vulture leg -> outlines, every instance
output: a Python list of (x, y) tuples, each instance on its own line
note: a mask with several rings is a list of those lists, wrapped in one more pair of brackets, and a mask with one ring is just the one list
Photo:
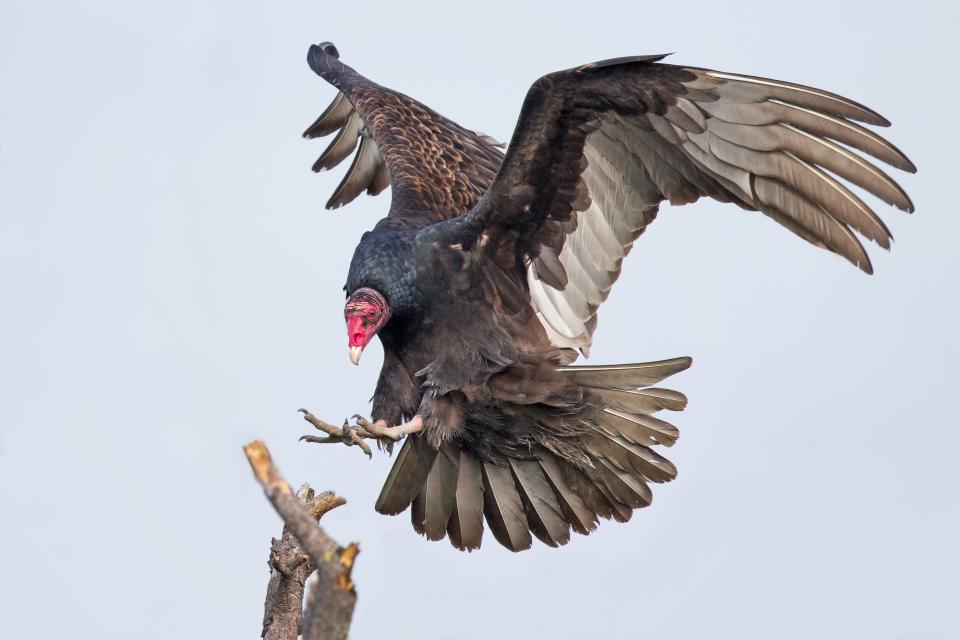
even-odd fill
[(364, 442), (359, 430), (351, 428), (346, 420), (341, 427), (337, 427), (318, 418), (306, 409), (298, 410), (304, 414), (304, 419), (318, 429), (328, 435), (323, 437), (304, 435), (299, 440), (314, 443), (341, 443), (347, 446), (357, 445), (368, 457), (373, 457), (369, 446)]
[(378, 420), (372, 423), (359, 415), (354, 415), (353, 418), (360, 430), (365, 431), (364, 437), (375, 437), (382, 440), (386, 440), (392, 443), (400, 440), (407, 435), (419, 432), (423, 429), (423, 423), (420, 415), (415, 415), (410, 421), (394, 426), (388, 426), (384, 420)]
[(341, 428), (321, 420), (305, 409), (301, 409), (305, 420), (328, 435), (322, 437), (307, 435), (300, 437), (301, 441), (323, 444), (330, 443), (341, 443), (348, 446), (357, 445), (368, 457), (373, 454), (363, 439), (377, 439), (381, 449), (385, 449), (391, 452), (393, 444), (408, 435), (416, 433), (423, 429), (422, 419), (418, 414), (408, 422), (390, 427), (382, 419), (372, 423), (359, 415), (352, 416), (357, 426), (351, 427), (346, 420)]

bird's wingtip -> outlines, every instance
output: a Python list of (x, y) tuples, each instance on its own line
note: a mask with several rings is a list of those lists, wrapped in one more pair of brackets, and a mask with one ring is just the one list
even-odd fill
[(314, 44), (309, 47), (307, 57), (308, 64), (315, 73), (320, 74), (323, 67), (322, 63), (325, 62), (327, 57), (331, 57), (335, 59), (339, 59), (339, 52), (335, 45), (331, 42), (326, 41), (318, 44)]
[(316, 46), (325, 54), (339, 59), (339, 52), (337, 48), (333, 43), (328, 41), (325, 41), (315, 46)]

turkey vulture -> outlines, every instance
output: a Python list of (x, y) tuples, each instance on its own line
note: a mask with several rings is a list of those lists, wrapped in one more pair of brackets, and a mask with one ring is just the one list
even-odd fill
[(514, 552), (531, 547), (532, 535), (551, 547), (566, 544), (572, 530), (587, 535), (603, 517), (623, 521), (651, 502), (650, 484), (671, 481), (677, 468), (654, 449), (673, 445), (679, 431), (654, 413), (685, 408), (685, 395), (654, 385), (691, 365), (690, 357), (635, 364), (573, 366), (579, 354), (587, 355), (598, 314), (635, 240), (656, 217), (659, 203), (686, 204), (705, 196), (762, 213), (809, 242), (842, 256), (869, 274), (873, 267), (856, 233), (889, 249), (891, 234), (883, 222), (841, 179), (906, 212), (914, 210), (906, 193), (865, 155), (912, 173), (916, 168), (896, 147), (859, 123), (886, 127), (890, 123), (871, 109), (832, 93), (787, 82), (662, 63), (659, 55), (616, 58), (546, 75), (531, 86), (505, 153), (490, 137), (462, 127), (407, 96), (375, 84), (341, 62), (336, 47), (327, 42), (308, 49), (309, 68), (340, 90), (333, 102), (303, 135), (308, 138), (337, 134), (312, 168), (329, 170), (357, 150), (348, 171), (326, 205), (333, 210), (365, 192), (374, 195), (391, 187), (390, 212), (360, 239), (347, 274), (345, 316), (352, 362), (376, 335), (383, 342), (384, 360), (373, 400), (372, 423), (359, 419), (362, 428), (386, 441), (405, 439), (375, 506), (383, 514), (397, 514), (410, 507), (414, 529), (433, 541), (446, 537), (460, 550), (479, 548), (485, 521), (496, 540)]

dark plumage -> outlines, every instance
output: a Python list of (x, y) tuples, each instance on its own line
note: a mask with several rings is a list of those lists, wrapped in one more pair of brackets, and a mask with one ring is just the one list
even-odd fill
[(831, 93), (783, 82), (660, 63), (662, 56), (618, 58), (544, 76), (531, 87), (505, 155), (488, 136), (462, 128), (412, 99), (371, 82), (340, 62), (337, 50), (329, 42), (309, 48), (309, 67), (340, 91), (332, 104), (304, 134), (309, 138), (337, 133), (313, 169), (330, 169), (357, 150), (349, 170), (326, 206), (336, 209), (365, 191), (374, 195), (391, 186), (392, 200), (388, 215), (361, 238), (348, 273), (346, 317), (353, 361), (376, 334), (386, 354), (373, 402), (373, 419), (389, 425), (413, 421), (376, 505), (381, 513), (397, 514), (410, 507), (414, 529), (433, 540), (447, 536), (458, 549), (479, 547), (485, 521), (496, 540), (513, 551), (529, 548), (533, 535), (551, 547), (567, 543), (571, 529), (584, 535), (595, 528), (599, 517), (624, 521), (652, 500), (650, 484), (671, 481), (677, 469), (653, 449), (673, 445), (678, 429), (652, 414), (683, 409), (687, 400), (681, 393), (652, 386), (691, 365), (689, 357), (629, 365), (572, 366), (579, 353), (587, 354), (598, 312), (635, 240), (655, 218), (660, 202), (688, 203), (707, 196), (765, 214), (803, 238), (871, 272), (870, 261), (855, 233), (888, 248), (891, 235), (877, 215), (840, 178), (907, 212), (914, 207), (901, 188), (859, 152), (911, 173), (916, 168), (896, 147), (855, 121), (881, 126), (890, 124), (872, 110)]

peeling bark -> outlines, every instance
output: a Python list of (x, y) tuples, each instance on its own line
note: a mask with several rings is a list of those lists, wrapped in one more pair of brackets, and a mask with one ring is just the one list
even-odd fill
[[(318, 520), (328, 511), (347, 502), (329, 491), (316, 495), (308, 485), (303, 485), (296, 495), (274, 466), (268, 448), (260, 441), (255, 441), (243, 448), (248, 460), (268, 499), (285, 523), (280, 539), (272, 539), (269, 563), (271, 575), (268, 585), (262, 632), (263, 640), (296, 640), (302, 632), (304, 640), (343, 640), (347, 638), (357, 595), (350, 575), (359, 548), (355, 542), (341, 548), (318, 524)], [(311, 575), (310, 586), (305, 610), (303, 604), (305, 583)]]

